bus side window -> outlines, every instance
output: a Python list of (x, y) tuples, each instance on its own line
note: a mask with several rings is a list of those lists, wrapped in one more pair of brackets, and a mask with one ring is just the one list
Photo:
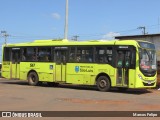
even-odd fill
[(112, 54), (113, 52), (112, 47), (107, 47), (106, 54), (108, 63), (111, 64), (112, 64)]
[(12, 47), (12, 63), (14, 64), (21, 61), (20, 58), (20, 48), (16, 49), (13, 49)]
[(38, 61), (42, 61), (46, 62), (51, 61), (51, 48), (50, 47), (48, 48), (38, 48), (38, 52), (37, 57), (38, 55)]
[(76, 61), (79, 62), (84, 62), (82, 63), (86, 62), (88, 63), (89, 62), (93, 62), (93, 47), (78, 47), (76, 55)]
[(15, 51), (12, 51), (12, 63), (15, 64), (16, 60), (16, 55)]
[(11, 56), (10, 58), (11, 55), (11, 51), (10, 48), (4, 47), (3, 57), (3, 61), (10, 61), (11, 60)]
[(31, 48), (27, 48), (26, 53), (26, 61), (37, 61), (37, 57), (36, 52), (37, 54), (37, 49), (35, 48), (29, 47)]
[(26, 55), (27, 57), (26, 53), (27, 49), (26, 48), (22, 48), (22, 61), (26, 61)]
[(95, 57), (95, 61), (98, 63), (105, 63), (112, 64), (112, 54), (113, 50), (112, 52), (112, 47), (107, 47), (101, 46), (97, 47), (99, 46), (96, 47)]
[(71, 47), (69, 53), (69, 62), (75, 62), (76, 60), (75, 61), (75, 56), (76, 48), (75, 47)]
[(129, 66), (133, 69), (135, 69), (136, 63), (136, 52), (135, 47), (132, 51), (131, 56), (131, 66)]
[(95, 56), (97, 64), (98, 63), (105, 63), (106, 59), (105, 52), (105, 48), (103, 47), (96, 47), (96, 51)]
[(61, 56), (61, 52), (57, 50), (55, 50), (55, 60), (56, 58), (55, 62), (57, 63), (61, 63), (62, 61)]

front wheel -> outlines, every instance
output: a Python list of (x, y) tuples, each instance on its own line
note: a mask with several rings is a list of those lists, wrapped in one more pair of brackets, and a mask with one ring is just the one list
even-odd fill
[(97, 80), (97, 87), (100, 91), (105, 92), (110, 90), (111, 86), (111, 84), (109, 78), (105, 76), (100, 76)]
[(36, 86), (40, 84), (38, 76), (36, 72), (30, 72), (28, 76), (28, 81), (29, 85)]

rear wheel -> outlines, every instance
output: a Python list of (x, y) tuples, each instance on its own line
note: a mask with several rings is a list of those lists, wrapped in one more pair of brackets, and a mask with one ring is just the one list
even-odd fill
[(110, 90), (111, 86), (111, 84), (109, 78), (105, 76), (100, 76), (97, 80), (97, 88), (101, 91), (105, 92)]
[(35, 86), (40, 85), (41, 81), (40, 83), (39, 80), (38, 76), (36, 72), (30, 72), (28, 76), (28, 81), (29, 85)]

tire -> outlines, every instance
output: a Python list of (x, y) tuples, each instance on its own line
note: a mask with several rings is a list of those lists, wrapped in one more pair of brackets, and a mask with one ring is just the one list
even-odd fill
[(39, 80), (38, 76), (36, 72), (30, 72), (28, 76), (28, 81), (29, 85), (34, 86), (36, 86), (40, 85), (41, 81), (40, 83)]
[(105, 76), (100, 76), (97, 80), (97, 87), (99, 91), (105, 92), (110, 90), (111, 86), (111, 84), (109, 78)]

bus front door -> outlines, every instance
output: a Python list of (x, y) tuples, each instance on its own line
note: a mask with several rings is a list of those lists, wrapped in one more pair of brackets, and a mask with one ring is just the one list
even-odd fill
[(65, 50), (55, 50), (55, 56), (56, 62), (55, 79), (57, 82), (61, 82), (66, 81), (66, 63), (67, 51)]
[(12, 59), (11, 72), (12, 70), (11, 74), (11, 78), (18, 79), (19, 79), (20, 75), (19, 77), (20, 67), (20, 48), (12, 48)]
[(117, 86), (122, 87), (127, 87), (129, 83), (129, 71), (130, 63), (131, 55), (131, 51), (127, 50), (118, 50), (117, 53), (117, 78), (116, 82)]

